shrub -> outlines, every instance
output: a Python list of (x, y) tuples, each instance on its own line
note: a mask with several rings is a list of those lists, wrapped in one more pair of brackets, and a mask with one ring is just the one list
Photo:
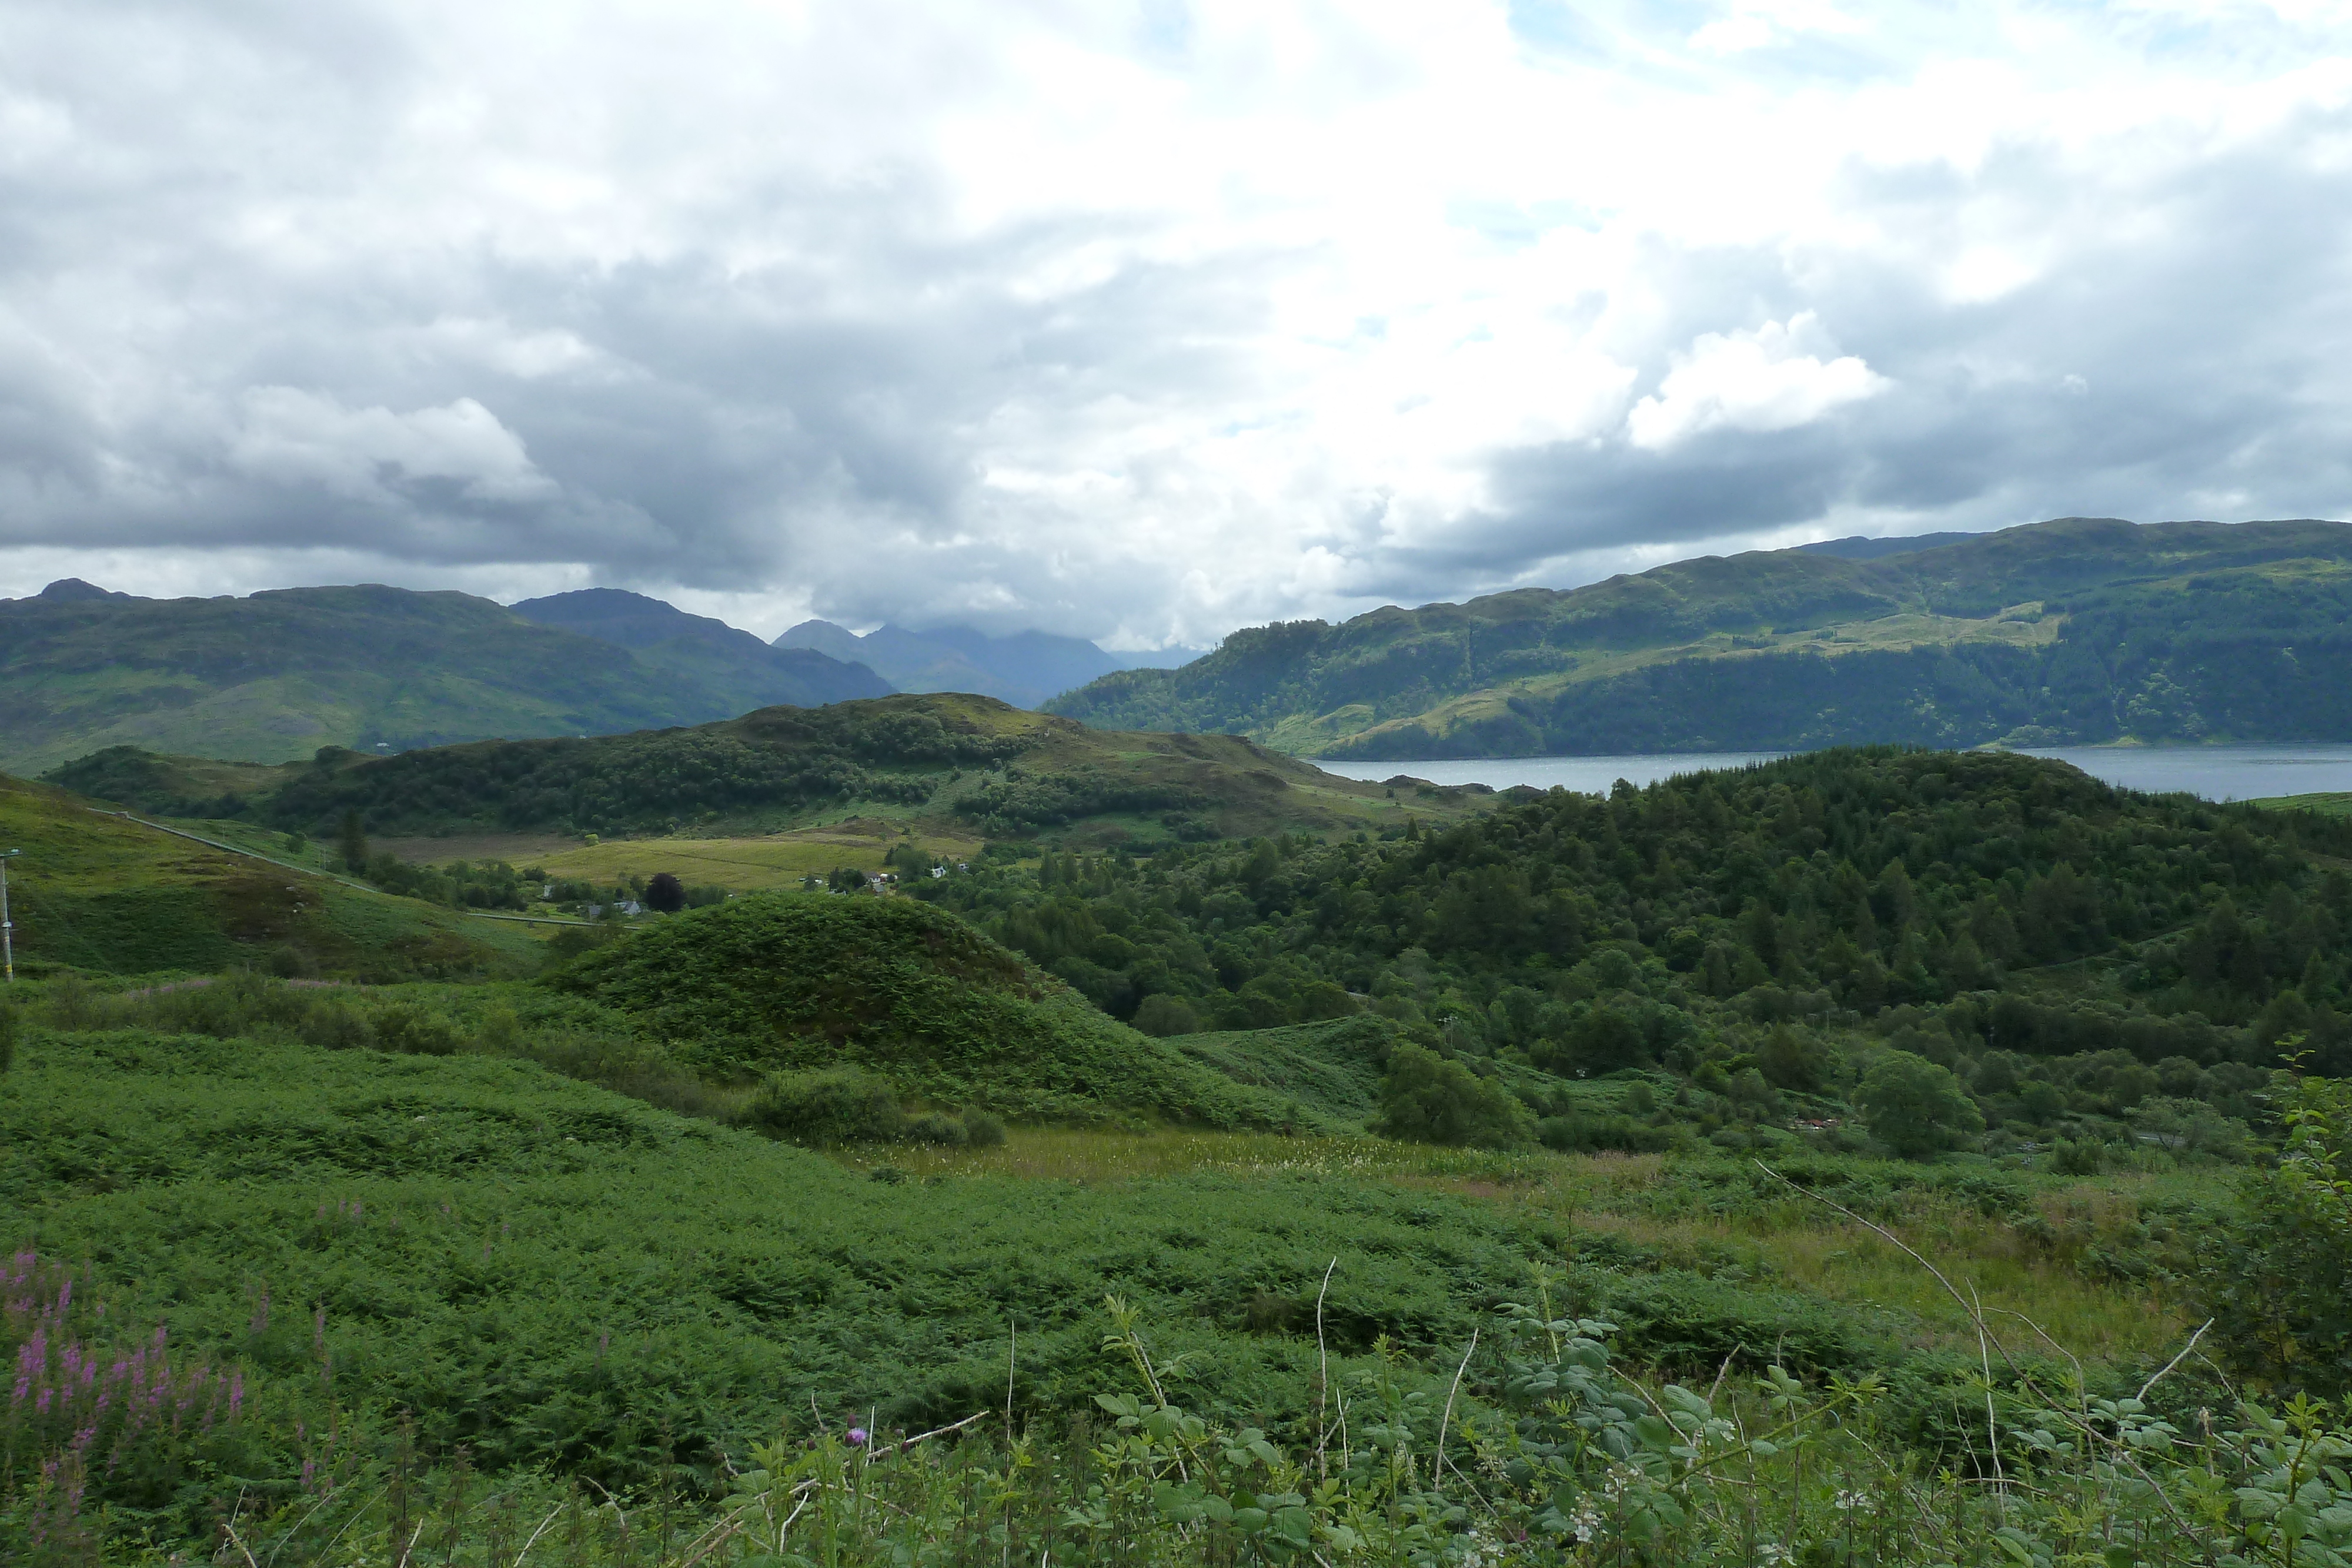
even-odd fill
[(908, 1122), (887, 1081), (864, 1069), (846, 1066), (818, 1070), (776, 1072), (767, 1078), (742, 1115), (745, 1124), (787, 1141), (818, 1146), (845, 1143), (897, 1141), (908, 1134)]
[(985, 1113), (967, 1111), (962, 1118), (969, 1144), (975, 1147), (1000, 1146), (1005, 1142), (1005, 1125), (997, 1118)]
[(456, 1053), (461, 1041), (457, 1031), (446, 1018), (397, 1002), (376, 1010), (373, 1022), (374, 1042), (380, 1050), (422, 1055), (445, 1056)]
[(908, 1120), (901, 1135), (907, 1142), (950, 1146), (961, 1146), (970, 1142), (967, 1124), (956, 1117), (940, 1112), (928, 1112)]
[(1588, 1115), (1572, 1113), (1544, 1118), (1536, 1128), (1538, 1139), (1545, 1147), (1560, 1152), (1585, 1152), (1606, 1150), (1637, 1153), (1661, 1153), (1672, 1145), (1672, 1129), (1650, 1124), (1625, 1114)]
[(1949, 1070), (1908, 1051), (1891, 1050), (1882, 1052), (1866, 1071), (1856, 1097), (1872, 1134), (1903, 1159), (1921, 1159), (1963, 1145), (1983, 1130), (1983, 1118)]
[(2072, 1176), (2096, 1176), (2105, 1167), (2105, 1148), (2094, 1138), (2060, 1139), (2052, 1146), (2051, 1169), (2057, 1174)]
[(2290, 1131), (2279, 1161), (2247, 1182), (2242, 1217), (2205, 1249), (2199, 1290), (2215, 1323), (2214, 1333), (2242, 1369), (2276, 1384), (2326, 1397), (2352, 1391), (2352, 1173), (2347, 1173), (2347, 1143), (2352, 1139), (2352, 1082), (2305, 1077), (2298, 1081), (2282, 1115)]
[(1391, 1052), (1381, 1091), (1381, 1111), (1375, 1129), (1387, 1135), (1409, 1141), (1487, 1147), (1520, 1147), (1532, 1140), (1534, 1129), (1528, 1110), (1501, 1085), (1482, 1081), (1460, 1064), (1411, 1043), (1400, 1043)]

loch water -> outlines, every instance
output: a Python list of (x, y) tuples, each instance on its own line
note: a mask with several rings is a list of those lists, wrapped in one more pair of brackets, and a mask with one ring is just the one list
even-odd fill
[[(2240, 800), (2321, 792), (2352, 792), (2352, 744), (2268, 744), (2186, 747), (2080, 747), (2026, 750), (2023, 755), (2054, 758), (2116, 786), (2155, 792), (2188, 791), (2215, 800)], [(1319, 760), (1316, 765), (1344, 777), (1377, 780), (1403, 774), (1441, 785), (1477, 783), (1498, 789), (1522, 785), (1605, 794), (1620, 778), (1638, 786), (1681, 774), (1745, 766), (1786, 756), (1780, 752), (1732, 752), (1405, 761)]]

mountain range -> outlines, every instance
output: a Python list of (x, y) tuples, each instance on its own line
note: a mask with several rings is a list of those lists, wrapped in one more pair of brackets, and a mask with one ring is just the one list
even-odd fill
[(1336, 625), (1307, 620), (1244, 630), (1182, 669), (1118, 671), (1047, 704), (1048, 710), (1109, 728), (1235, 732), (1294, 755), (1390, 759), (1790, 748), (1876, 741), (1944, 746), (2347, 739), (2352, 732), (2352, 525), (2315, 520), (2144, 525), (2079, 517), (1942, 539), (1830, 541), (1822, 546), (1685, 560), (1564, 592), (1533, 588), (1454, 603), (1381, 609)]
[[(1110, 654), (1089, 641), (1031, 631), (995, 638), (968, 627), (949, 627), (920, 633), (889, 623), (862, 636), (824, 620), (808, 620), (775, 638), (775, 647), (813, 650), (842, 661), (866, 664), (902, 691), (916, 693), (965, 692), (993, 696), (1020, 707), (1036, 708), (1051, 698), (1118, 669), (1163, 663), (1161, 654)], [(1180, 655), (1192, 656), (1195, 650), (1179, 650)]]
[(388, 751), (488, 737), (593, 735), (705, 722), (781, 703), (804, 706), (888, 694), (889, 685), (870, 670), (807, 650), (772, 649), (756, 637), (635, 594), (594, 589), (508, 607), (462, 593), (368, 585), (269, 591), (241, 598), (147, 600), (67, 579), (26, 600), (0, 601), (0, 769), (26, 774), (117, 744), (238, 761), (273, 763), (306, 758), (323, 746)]

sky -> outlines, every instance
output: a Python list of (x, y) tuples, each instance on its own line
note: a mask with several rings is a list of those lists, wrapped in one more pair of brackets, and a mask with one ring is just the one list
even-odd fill
[(1594, 580), (1676, 559), (1843, 536), (1995, 528), (2051, 517), (2352, 517), (2352, 5), (1712, 0), (1643, 5), (1532, 0), (734, 0), (543, 5), (478, 0), (0, 0), (0, 596), (68, 576), (159, 596), (368, 580), (512, 599), (596, 584), (640, 590), (771, 636), (802, 619), (1044, 629), (1135, 650), (1209, 643), (1235, 626)]

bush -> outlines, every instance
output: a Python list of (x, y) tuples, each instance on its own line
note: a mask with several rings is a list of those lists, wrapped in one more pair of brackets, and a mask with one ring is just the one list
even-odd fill
[(1888, 1050), (1880, 1054), (1866, 1071), (1855, 1098), (1874, 1135), (1903, 1159), (1924, 1159), (1940, 1152), (1963, 1146), (1984, 1129), (1983, 1118), (1949, 1070), (1906, 1051)]
[(1537, 1138), (1545, 1147), (1560, 1152), (1587, 1152), (1605, 1150), (1636, 1153), (1661, 1153), (1671, 1145), (1673, 1134), (1669, 1128), (1654, 1125), (1624, 1114), (1589, 1115), (1571, 1113), (1547, 1117), (1537, 1124)]
[(2347, 1174), (2347, 1142), (2352, 1138), (2352, 1082), (2305, 1077), (2298, 1082), (2282, 1116), (2289, 1127), (2288, 1143), (2276, 1164), (2247, 1182), (2242, 1217), (2206, 1249), (2199, 1276), (2202, 1307), (2215, 1320), (2215, 1334), (2242, 1371), (2325, 1398), (2352, 1391), (2352, 1174)]
[(966, 1112), (963, 1120), (969, 1144), (975, 1147), (990, 1147), (1002, 1145), (1005, 1141), (1005, 1126), (998, 1118), (982, 1112)]
[(954, 1116), (937, 1112), (929, 1112), (907, 1120), (902, 1136), (907, 1142), (949, 1146), (962, 1146), (970, 1141), (967, 1124)]
[(446, 1018), (397, 1002), (376, 1010), (373, 1022), (374, 1043), (381, 1050), (423, 1055), (446, 1056), (456, 1053), (461, 1041), (457, 1031)]
[(783, 1140), (816, 1146), (847, 1143), (897, 1141), (908, 1135), (908, 1124), (888, 1081), (856, 1066), (773, 1073), (766, 1079), (741, 1117), (745, 1124)]
[(1406, 1141), (1487, 1147), (1522, 1147), (1534, 1138), (1533, 1120), (1526, 1107), (1501, 1085), (1482, 1081), (1460, 1064), (1411, 1043), (1401, 1043), (1392, 1051), (1381, 1089), (1381, 1112), (1374, 1130)]

